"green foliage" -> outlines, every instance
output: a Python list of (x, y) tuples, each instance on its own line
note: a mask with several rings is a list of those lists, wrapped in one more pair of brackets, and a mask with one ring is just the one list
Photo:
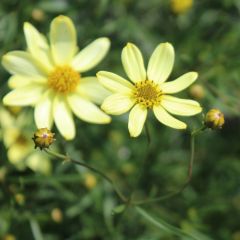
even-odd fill
[[(182, 233), (193, 235), (197, 239), (240, 240), (240, 234), (240, 161), (239, 157), (240, 111), (240, 59), (239, 55), (240, 29), (240, 5), (238, 0), (195, 1), (193, 7), (187, 12), (177, 15), (171, 11), (170, 1), (164, 0), (101, 0), (97, 1), (77, 0), (34, 0), (0, 0), (0, 56), (11, 50), (26, 48), (22, 26), (25, 21), (29, 21), (45, 34), (49, 32), (49, 23), (55, 16), (62, 14), (71, 17), (76, 26), (80, 46), (84, 46), (96, 38), (102, 36), (110, 37), (112, 43), (110, 52), (101, 64), (91, 71), (93, 75), (99, 70), (108, 70), (124, 76), (120, 58), (122, 49), (127, 42), (133, 42), (142, 50), (146, 63), (152, 51), (158, 43), (167, 41), (175, 45), (176, 59), (171, 79), (191, 70), (197, 71), (199, 75), (197, 82), (203, 87), (204, 96), (200, 101), (205, 113), (211, 108), (219, 108), (225, 114), (226, 123), (222, 131), (207, 130), (196, 137), (196, 152), (192, 180), (189, 186), (180, 194), (165, 201), (143, 205), (145, 210), (129, 206), (125, 209), (108, 182), (91, 172), (96, 178), (96, 184), (87, 184), (87, 177), (90, 172), (80, 166), (52, 159), (52, 174), (45, 176), (27, 169), (20, 171), (8, 161), (7, 149), (2, 140), (0, 144), (0, 238), (11, 232), (17, 239), (54, 240), (64, 239), (71, 240), (83, 239), (146, 240), (171, 240), (180, 239), (185, 240), (192, 239)], [(57, 148), (63, 153), (67, 153), (73, 158), (100, 169), (115, 181), (124, 194), (129, 196), (137, 184), (133, 198), (137, 200), (149, 197), (161, 196), (181, 188), (187, 177), (188, 162), (190, 157), (190, 130), (197, 129), (201, 124), (202, 116), (188, 118), (189, 132), (180, 132), (163, 126), (150, 116), (148, 120), (151, 139), (150, 149), (143, 175), (138, 184), (136, 180), (147, 148), (147, 138), (145, 132), (137, 139), (130, 138), (127, 129), (127, 116), (113, 117), (112, 123), (106, 126), (92, 125), (76, 120), (77, 128), (77, 136), (75, 140), (67, 143), (56, 132)], [(7, 82), (9, 74), (1, 67), (0, 72), (1, 80), (0, 95), (1, 99), (8, 91)], [(54, 216), (53, 212), (55, 208), (60, 209), (62, 216)], [(144, 217), (156, 226), (150, 226)], [(35, 128), (32, 120), (29, 129)], [(193, 97), (190, 91), (184, 94)], [(32, 112), (29, 108), (21, 111)], [(2, 129), (0, 129), (0, 140), (2, 137)]]

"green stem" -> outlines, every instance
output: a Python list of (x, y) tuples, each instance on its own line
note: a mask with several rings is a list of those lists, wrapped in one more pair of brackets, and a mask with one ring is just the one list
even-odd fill
[(138, 174), (136, 178), (135, 186), (134, 186), (132, 191), (131, 196), (132, 197), (137, 188), (138, 183), (139, 183), (142, 178), (145, 168), (146, 164), (148, 159), (150, 146), (151, 140), (151, 139), (148, 126), (146, 122), (144, 126), (147, 138), (147, 146), (146, 153), (143, 160), (139, 170)]
[(145, 124), (145, 130), (147, 138), (148, 145), (150, 145), (151, 141), (151, 139), (149, 129), (147, 122)]
[(178, 190), (160, 197), (153, 198), (140, 201), (137, 201), (131, 202), (136, 205), (140, 205), (149, 203), (162, 201), (173, 197), (181, 193), (189, 184), (192, 178), (192, 173), (194, 161), (195, 151), (195, 136), (202, 131), (206, 129), (206, 127), (204, 126), (200, 128), (191, 132), (190, 149), (190, 159), (188, 169), (188, 173), (187, 178), (183, 186)]
[(118, 196), (123, 202), (127, 202), (128, 200), (122, 193), (119, 189), (115, 184), (112, 179), (99, 170), (87, 164), (73, 159), (65, 155), (54, 152), (48, 149), (44, 149), (45, 152), (53, 156), (65, 160), (63, 161), (68, 161), (86, 168), (96, 173), (102, 177), (112, 185), (115, 191)]

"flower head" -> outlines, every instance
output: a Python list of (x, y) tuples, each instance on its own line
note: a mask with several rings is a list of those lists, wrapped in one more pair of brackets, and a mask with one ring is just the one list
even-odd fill
[(193, 4), (193, 0), (171, 0), (171, 7), (173, 12), (177, 14), (180, 14), (184, 13), (191, 8)]
[(109, 49), (110, 43), (108, 39), (103, 37), (95, 40), (79, 52), (78, 52), (76, 31), (71, 19), (65, 16), (58, 16), (51, 22), (50, 31), (50, 46), (45, 37), (40, 33), (29, 23), (24, 23), (24, 32), (27, 44), (27, 51), (12, 51), (3, 56), (2, 64), (13, 75), (9, 81), (9, 86), (14, 89), (4, 97), (3, 101), (5, 105), (20, 106), (34, 106), (35, 110), (34, 115), (37, 128), (46, 128), (51, 129), (53, 121), (62, 135), (69, 140), (74, 138), (75, 134), (75, 127), (72, 112), (81, 119), (90, 123), (105, 124), (110, 122), (110, 117), (100, 110), (97, 106), (109, 93), (98, 83), (96, 77), (83, 77), (82, 74), (97, 65), (104, 57)]
[(216, 109), (212, 109), (208, 111), (205, 117), (205, 124), (208, 128), (215, 129), (221, 129), (225, 122), (224, 115), (220, 110)]
[(5, 108), (0, 105), (0, 128), (2, 131), (3, 142), (7, 150), (7, 157), (10, 162), (19, 170), (23, 170), (27, 167), (33, 170), (33, 171), (40, 172), (44, 174), (51, 174), (51, 164), (50, 159), (38, 151), (34, 151), (33, 147), (33, 143), (31, 139), (32, 133), (31, 122), (32, 124), (32, 116), (23, 112), (16, 114), (15, 111), (13, 115), (12, 110), (14, 109)]
[(142, 56), (140, 51), (134, 44), (128, 43), (122, 52), (122, 63), (126, 73), (131, 81), (129, 81), (113, 73), (104, 71), (98, 72), (97, 77), (104, 87), (113, 92), (113, 94), (105, 99), (101, 107), (107, 113), (114, 115), (120, 115), (130, 110), (128, 127), (131, 136), (136, 137), (140, 134), (144, 125), (147, 115), (148, 110), (153, 110), (156, 117), (160, 122), (170, 127), (178, 129), (184, 129), (188, 126), (183, 122), (178, 120), (169, 114), (170, 113), (183, 116), (191, 116), (200, 113), (202, 110), (198, 102), (191, 100), (178, 98), (168, 95), (170, 94), (179, 92), (186, 88), (194, 82), (198, 76), (196, 72), (189, 72), (170, 82), (166, 82), (166, 81), (172, 70), (174, 62), (174, 49), (170, 43), (163, 43), (158, 45), (151, 56), (146, 72)]
[(35, 148), (39, 147), (41, 150), (45, 148), (49, 148), (50, 145), (55, 141), (54, 136), (55, 134), (50, 131), (49, 129), (45, 128), (40, 128), (42, 129), (38, 129), (34, 134), (34, 137), (32, 138), (35, 144)]

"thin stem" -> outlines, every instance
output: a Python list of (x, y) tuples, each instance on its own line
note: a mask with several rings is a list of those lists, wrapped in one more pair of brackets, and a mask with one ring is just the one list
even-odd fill
[(160, 197), (153, 198), (140, 201), (134, 201), (133, 204), (138, 205), (149, 203), (162, 201), (173, 197), (181, 193), (189, 184), (192, 178), (192, 173), (194, 161), (195, 151), (195, 136), (203, 130), (206, 128), (204, 127), (202, 127), (196, 130), (191, 133), (190, 146), (190, 159), (188, 167), (188, 173), (187, 178), (183, 186), (178, 190)]
[(68, 161), (86, 168), (96, 173), (102, 177), (112, 185), (115, 191), (118, 196), (123, 202), (127, 202), (128, 200), (122, 193), (115, 184), (112, 179), (99, 170), (87, 164), (73, 159), (65, 155), (54, 152), (48, 149), (44, 149), (45, 152), (53, 156), (65, 160), (63, 161)]
[(131, 195), (132, 197), (137, 188), (137, 186), (141, 179), (143, 175), (147, 161), (148, 160), (149, 152), (150, 147), (151, 139), (148, 126), (146, 121), (144, 126), (147, 138), (147, 147), (145, 155), (139, 170), (136, 180), (135, 187), (134, 185)]
[(144, 128), (145, 126), (145, 130), (147, 137), (148, 145), (150, 145), (151, 141), (151, 139), (149, 129), (147, 122), (146, 121)]

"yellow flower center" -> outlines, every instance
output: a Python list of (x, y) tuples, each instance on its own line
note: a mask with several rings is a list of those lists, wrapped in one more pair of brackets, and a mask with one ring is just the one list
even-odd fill
[(27, 137), (22, 135), (19, 135), (17, 139), (16, 138), (16, 143), (22, 146), (26, 146), (29, 142)]
[(57, 92), (65, 94), (68, 93), (73, 92), (76, 88), (80, 80), (80, 74), (74, 70), (69, 66), (59, 66), (55, 68), (54, 71), (49, 74), (48, 78), (48, 82), (49, 86)]
[(151, 108), (155, 105), (159, 104), (161, 100), (161, 97), (162, 93), (160, 88), (158, 84), (155, 83), (151, 80), (144, 80), (136, 83), (135, 82), (134, 97), (136, 101), (136, 102), (142, 105), (147, 108)]

